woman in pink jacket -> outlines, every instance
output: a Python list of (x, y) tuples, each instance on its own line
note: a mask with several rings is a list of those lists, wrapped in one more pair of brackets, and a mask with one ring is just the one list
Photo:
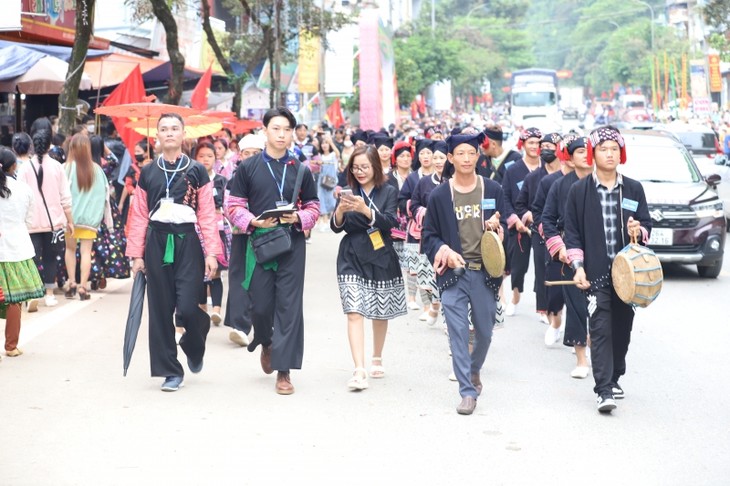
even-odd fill
[[(71, 209), (72, 200), (66, 175), (62, 165), (47, 155), (51, 142), (51, 132), (43, 128), (32, 135), (35, 155), (26, 163), (21, 166), (18, 175), (18, 180), (25, 182), (32, 190), (35, 203), (33, 207), (32, 221), (28, 228), (35, 251), (35, 262), (42, 277), (46, 290), (45, 303), (50, 308), (58, 303), (52, 292), (56, 285), (57, 259), (64, 247), (64, 229), (71, 234), (74, 230)], [(37, 301), (30, 301), (28, 312), (37, 311)]]

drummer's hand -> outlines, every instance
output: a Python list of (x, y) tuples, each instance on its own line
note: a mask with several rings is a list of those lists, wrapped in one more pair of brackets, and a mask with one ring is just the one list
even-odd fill
[(132, 270), (133, 275), (135, 275), (140, 271), (145, 274), (145, 263), (143, 258), (134, 258), (132, 267), (131, 272)]
[(452, 250), (450, 254), (449, 252), (447, 263), (449, 268), (453, 268), (464, 267), (466, 264), (464, 260), (461, 255), (456, 252)]
[(216, 256), (210, 255), (205, 257), (205, 266), (206, 276), (208, 280), (212, 280), (213, 276), (217, 273), (218, 264)]
[(491, 231), (497, 231), (499, 226), (500, 226), (500, 214), (497, 210), (486, 222), (486, 228)]
[(515, 224), (515, 229), (518, 231), (516, 232), (525, 233), (528, 231), (528, 227), (521, 222), (523, 221), (518, 220)]
[(565, 247), (564, 247), (559, 250), (558, 256), (558, 260), (564, 264), (568, 264), (567, 253)]
[(629, 236), (639, 238), (641, 234), (640, 228), (641, 224), (639, 221), (635, 221), (633, 217), (628, 217), (627, 227)]
[(586, 277), (585, 270), (583, 267), (576, 269), (573, 280), (578, 288), (582, 290), (586, 290), (590, 288), (590, 284)]

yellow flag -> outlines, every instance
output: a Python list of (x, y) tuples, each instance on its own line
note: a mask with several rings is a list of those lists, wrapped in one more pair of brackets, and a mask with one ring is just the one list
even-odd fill
[(320, 49), (320, 39), (307, 30), (301, 30), (299, 36), (299, 67), (298, 88), (299, 92), (306, 93), (314, 93), (319, 91), (319, 71)]

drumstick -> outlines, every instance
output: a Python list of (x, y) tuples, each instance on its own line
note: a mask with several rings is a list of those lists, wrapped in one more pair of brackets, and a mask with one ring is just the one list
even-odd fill
[(577, 285), (577, 283), (571, 280), (568, 280), (564, 281), (546, 281), (544, 282), (545, 286), (562, 286)]

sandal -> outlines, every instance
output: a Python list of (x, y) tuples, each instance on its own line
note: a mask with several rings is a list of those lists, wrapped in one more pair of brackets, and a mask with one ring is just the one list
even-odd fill
[(363, 368), (355, 368), (353, 375), (347, 383), (347, 387), (352, 391), (361, 391), (368, 388), (367, 371)]
[(64, 294), (65, 298), (69, 299), (73, 299), (75, 296), (77, 292), (77, 285), (75, 284), (69, 284), (67, 289)]
[(371, 365), (370, 377), (377, 379), (383, 378), (385, 375), (385, 368), (382, 366), (382, 357), (373, 357), (371, 361), (381, 363), (381, 364), (377, 365), (375, 364)]
[(90, 295), (88, 291), (83, 287), (79, 287), (78, 292), (80, 301), (90, 300)]

